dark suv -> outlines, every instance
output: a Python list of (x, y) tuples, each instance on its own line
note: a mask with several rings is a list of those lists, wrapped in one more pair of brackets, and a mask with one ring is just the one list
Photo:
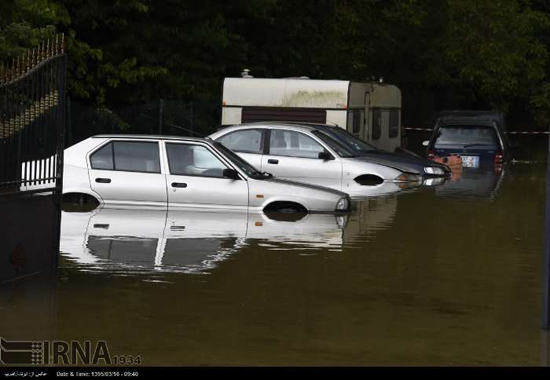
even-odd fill
[(463, 168), (491, 168), (498, 166), (509, 159), (509, 150), (507, 141), (504, 131), (504, 119), (502, 114), (491, 111), (447, 111), (439, 114), (436, 119), (431, 138), (422, 144), (427, 147), (427, 157), (430, 158), (457, 155), (461, 156)]

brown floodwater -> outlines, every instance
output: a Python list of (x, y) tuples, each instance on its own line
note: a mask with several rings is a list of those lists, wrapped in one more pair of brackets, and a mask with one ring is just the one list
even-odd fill
[(143, 365), (401, 366), (406, 365), (465, 366), (506, 365), (535, 366), (548, 364), (547, 336), (541, 332), (541, 275), (545, 187), (545, 165), (517, 164), (505, 167), (503, 172), (468, 176), (438, 186), (354, 201), (354, 209), (349, 216), (319, 215), (273, 215), (237, 213), (98, 209), (85, 212), (64, 211), (60, 266), (54, 278), (34, 278), (0, 288), (0, 335), (14, 339), (105, 340), (112, 354), (141, 355)]

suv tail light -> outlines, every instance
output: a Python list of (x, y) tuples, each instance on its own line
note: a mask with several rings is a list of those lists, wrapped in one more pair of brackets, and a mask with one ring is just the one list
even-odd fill
[(435, 151), (428, 151), (427, 156), (428, 159), (431, 159), (435, 157)]
[(497, 151), (495, 154), (494, 158), (494, 162), (495, 164), (499, 164), (503, 162), (503, 155), (502, 151)]

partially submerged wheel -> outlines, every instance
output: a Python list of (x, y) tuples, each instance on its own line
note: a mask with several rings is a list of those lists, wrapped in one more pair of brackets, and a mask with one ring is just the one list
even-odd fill
[(278, 212), (282, 213), (293, 214), (301, 212), (296, 208), (287, 207), (285, 207), (287, 208), (282, 208), (278, 210)]
[(273, 202), (264, 208), (264, 212), (275, 212), (279, 213), (288, 214), (307, 213), (307, 209), (303, 205), (293, 202)]
[(92, 210), (98, 207), (100, 203), (96, 198), (88, 194), (78, 193), (67, 193), (62, 195), (62, 207), (63, 211), (70, 212), (87, 212)]

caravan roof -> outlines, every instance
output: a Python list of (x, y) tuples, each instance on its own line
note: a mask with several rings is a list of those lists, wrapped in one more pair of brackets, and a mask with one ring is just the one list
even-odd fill
[(348, 94), (350, 81), (334, 80), (317, 80), (294, 78), (275, 79), (271, 78), (226, 78), (224, 82), (223, 101), (225, 106), (295, 107), (330, 108), (346, 108), (348, 103)]

